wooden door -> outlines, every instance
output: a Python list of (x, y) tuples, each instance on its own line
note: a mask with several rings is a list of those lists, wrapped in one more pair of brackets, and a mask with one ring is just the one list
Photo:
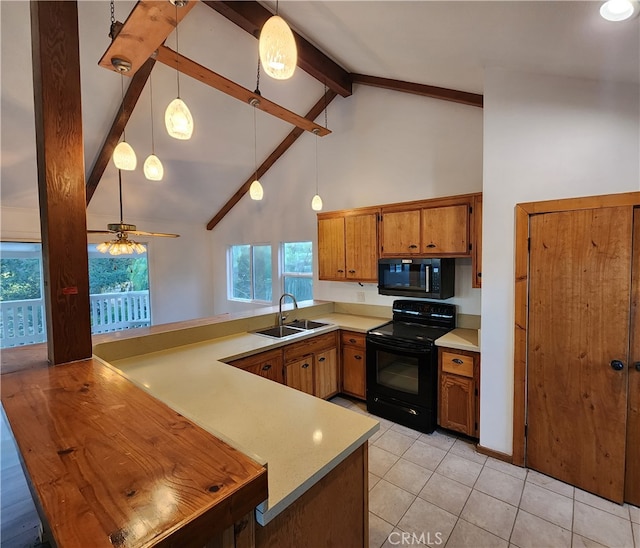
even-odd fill
[(640, 507), (640, 208), (634, 208), (634, 222), (632, 282), (630, 345), (628, 401), (627, 435), (626, 456), (625, 501)]
[(472, 288), (481, 288), (482, 284), (481, 275), (482, 277), (482, 215), (483, 209), (482, 194), (479, 194), (474, 197), (472, 220), (473, 218), (472, 257)]
[(469, 210), (467, 204), (451, 206), (422, 209), (422, 231), (421, 236), (422, 248), (420, 252), (439, 256), (443, 254), (469, 254)]
[(377, 215), (374, 213), (362, 215), (345, 216), (345, 244), (346, 266), (346, 278), (361, 281), (377, 281)]
[(319, 279), (337, 280), (345, 278), (345, 236), (344, 217), (335, 217), (337, 218), (318, 219), (318, 255)]
[(315, 370), (315, 395), (320, 398), (325, 399), (337, 394), (339, 390), (338, 385), (338, 371), (337, 352), (336, 348), (332, 348), (319, 353), (315, 354), (314, 366)]
[(303, 357), (303, 358), (285, 365), (285, 381), (287, 386), (294, 388), (312, 395), (314, 394), (314, 374), (313, 355)]
[(457, 431), (471, 436), (475, 435), (475, 407), (474, 384), (473, 378), (466, 377), (447, 373), (441, 373), (440, 390), (440, 425), (445, 428)]
[(420, 210), (409, 210), (411, 211), (392, 212), (384, 213), (382, 225), (382, 245), (381, 254), (388, 256), (406, 256), (420, 253)]
[(366, 385), (365, 352), (364, 348), (360, 348), (352, 346), (343, 346), (342, 351), (343, 366), (342, 377), (342, 389), (344, 392), (362, 399), (366, 399)]
[[(614, 501), (622, 502), (624, 484), (629, 332), (632, 208), (620, 207), (548, 213), (530, 216), (530, 271), (527, 373), (527, 419), (526, 464), (531, 468)], [(622, 361), (625, 368), (616, 371), (611, 365), (614, 360)]]

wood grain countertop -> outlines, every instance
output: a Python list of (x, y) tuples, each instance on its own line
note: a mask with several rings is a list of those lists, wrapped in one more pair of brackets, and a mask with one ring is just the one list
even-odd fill
[(38, 349), (7, 349), (2, 352), (2, 363), (23, 363), (31, 366), (24, 369), (8, 368), (2, 376), (1, 399), (22, 457), (22, 464), (46, 527), (58, 546), (127, 547), (160, 545), (201, 546), (250, 512), (267, 497), (267, 472), (264, 467), (140, 389), (116, 371), (95, 358), (46, 368), (46, 348), (38, 360)]

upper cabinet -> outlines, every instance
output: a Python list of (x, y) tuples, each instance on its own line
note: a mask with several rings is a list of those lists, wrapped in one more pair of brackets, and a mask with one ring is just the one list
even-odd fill
[(377, 240), (378, 208), (364, 210), (323, 213), (318, 214), (318, 249), (319, 279), (324, 280), (372, 282), (377, 281)]

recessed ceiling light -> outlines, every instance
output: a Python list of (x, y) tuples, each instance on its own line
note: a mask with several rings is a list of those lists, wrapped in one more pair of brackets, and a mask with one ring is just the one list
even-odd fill
[(633, 0), (608, 0), (600, 7), (600, 13), (603, 18), (607, 20), (616, 22), (625, 20), (630, 18), (634, 15), (638, 13), (638, 2)]

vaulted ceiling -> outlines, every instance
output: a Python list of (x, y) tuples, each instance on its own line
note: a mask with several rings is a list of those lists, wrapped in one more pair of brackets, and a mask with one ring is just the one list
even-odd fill
[[(278, 10), (294, 29), (348, 71), (483, 94), (483, 73), (487, 66), (619, 82), (640, 83), (640, 18), (614, 25), (599, 18), (597, 1), (536, 1), (528, 2), (442, 1), (281, 1)], [(132, 223), (142, 219), (163, 219), (206, 224), (254, 171), (253, 108), (186, 76), (180, 76), (181, 95), (194, 115), (196, 128), (191, 141), (176, 141), (165, 134), (163, 117), (165, 107), (176, 95), (176, 71), (157, 62), (152, 71), (155, 147), (166, 168), (163, 182), (146, 181), (140, 169), (124, 174), (126, 216)], [(0, 1), (2, 33), (2, 116), (1, 201), (7, 207), (38, 208), (32, 86), (29, 2)], [(109, 42), (109, 1), (78, 1), (86, 173), (90, 171), (121, 103), (121, 77), (97, 65)], [(250, 90), (256, 87), (257, 39), (200, 1), (179, 26), (179, 52)], [(290, 81), (279, 82), (262, 75), (259, 83), (263, 96), (303, 116), (324, 93), (323, 84), (299, 69)], [(151, 149), (151, 110), (147, 83), (127, 125), (126, 137), (137, 151), (140, 165)], [(291, 131), (292, 126), (267, 114), (257, 112), (257, 157), (260, 164)], [(89, 214), (117, 216), (117, 180), (115, 168), (109, 164), (89, 206)], [(116, 18), (123, 22), (136, 3), (118, 0), (115, 9)], [(175, 32), (167, 40), (168, 47), (175, 48)], [(264, 6), (273, 11), (274, 2), (265, 2)], [(295, 144), (286, 154), (295, 155)], [(339, 96), (334, 101), (352, 101)], [(357, 96), (359, 83), (352, 88)]]

